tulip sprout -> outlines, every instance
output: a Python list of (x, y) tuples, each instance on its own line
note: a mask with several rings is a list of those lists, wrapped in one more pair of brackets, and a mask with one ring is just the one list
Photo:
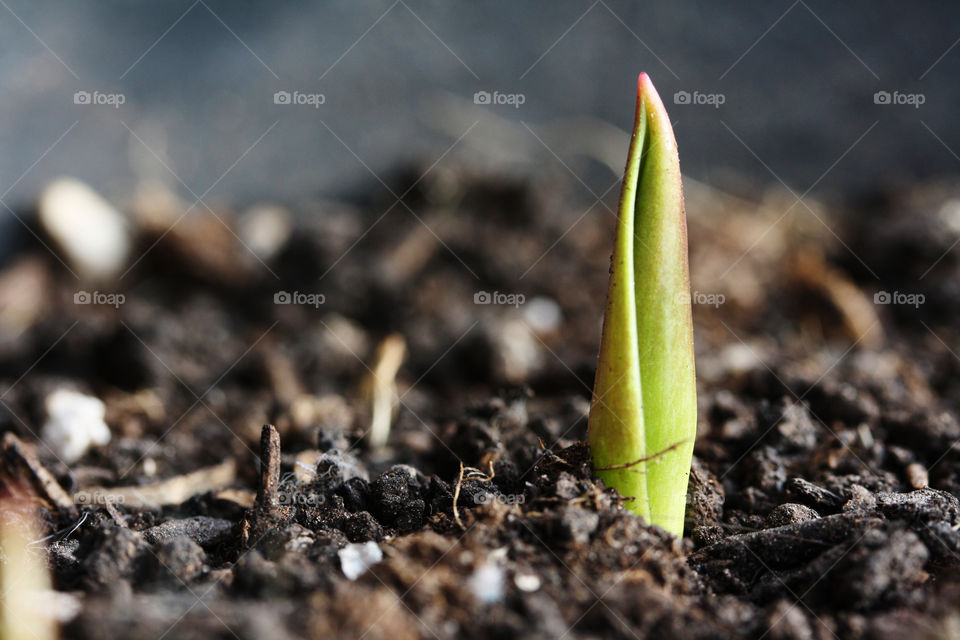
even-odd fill
[(649, 523), (682, 536), (686, 497), (697, 421), (696, 389), (685, 211), (676, 142), (667, 113), (647, 74), (639, 75), (635, 122), (623, 182), (602, 335), (589, 420), (589, 442), (596, 474), (625, 497), (628, 508)]

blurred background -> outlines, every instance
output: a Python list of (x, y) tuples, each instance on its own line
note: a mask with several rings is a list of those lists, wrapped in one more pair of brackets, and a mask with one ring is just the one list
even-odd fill
[[(341, 3), (78, 0), (70, 3), (0, 0), (0, 329), (0, 347), (17, 351), (4, 365), (14, 379), (39, 360), (60, 374), (50, 349), (75, 315), (84, 322), (108, 313), (99, 331), (92, 354), (141, 353), (84, 376), (130, 390), (183, 381), (207, 387), (274, 322), (306, 389), (346, 393), (395, 333), (406, 339), (405, 375), (430, 386), (529, 384), (538, 392), (590, 393), (620, 180), (633, 117), (637, 73), (649, 72), (674, 123), (685, 178), (700, 379), (727, 384), (728, 373), (793, 357), (772, 335), (801, 355), (813, 347), (827, 349), (810, 370), (821, 373), (855, 348), (877, 349), (911, 339), (944, 357), (944, 380), (955, 366), (953, 319), (960, 308), (960, 188), (960, 130), (954, 124), (960, 66), (960, 6), (874, 2), (864, 7), (816, 1), (631, 3), (616, 0), (446, 3), (396, 0)], [(237, 388), (263, 388), (256, 375), (244, 373)], [(274, 383), (285, 377), (274, 364), (265, 367)]]
[(0, 195), (12, 209), (33, 200), (42, 186), (64, 173), (84, 180), (110, 199), (123, 201), (141, 178), (162, 179), (185, 198), (236, 202), (364, 195), (402, 161), (463, 157), (509, 171), (561, 162), (597, 197), (611, 185), (604, 161), (623, 163), (622, 132), (630, 127), (636, 74), (649, 71), (673, 117), (686, 175), (735, 191), (781, 182), (797, 194), (850, 194), (960, 170), (960, 131), (953, 124), (960, 67), (960, 6), (941, 3), (872, 2), (862, 6), (813, 0), (745, 2), (504, 1), (456, 3), (408, 0), (280, 3), (210, 0), (135, 2), (124, 0), (2, 0), (0, 17)]

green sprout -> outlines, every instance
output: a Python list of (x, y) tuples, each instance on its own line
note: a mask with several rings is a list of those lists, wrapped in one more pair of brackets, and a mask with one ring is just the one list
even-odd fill
[(627, 498), (628, 508), (649, 523), (682, 536), (688, 482), (697, 422), (696, 389), (686, 226), (679, 159), (673, 130), (662, 102), (647, 74), (639, 75), (634, 129), (624, 175), (597, 370), (589, 419), (588, 437), (596, 475)]

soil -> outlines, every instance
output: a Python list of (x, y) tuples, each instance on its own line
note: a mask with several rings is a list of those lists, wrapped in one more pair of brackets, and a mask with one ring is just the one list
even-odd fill
[[(33, 490), (54, 587), (81, 605), (62, 627), (63, 637), (80, 638), (647, 638), (946, 638), (959, 634), (960, 480), (957, 332), (957, 228), (945, 214), (956, 194), (939, 184), (861, 198), (839, 209), (808, 201), (796, 207), (778, 191), (742, 199), (692, 183), (687, 186), (698, 364), (700, 421), (684, 539), (646, 525), (625, 510), (622, 498), (592, 477), (585, 434), (613, 230), (614, 196), (591, 208), (570, 180), (555, 175), (514, 178), (455, 169), (412, 167), (389, 181), (403, 203), (371, 197), (353, 203), (291, 203), (298, 222), (287, 242), (261, 263), (209, 212), (197, 210), (167, 235), (144, 224), (138, 236), (143, 259), (123, 278), (100, 289), (126, 295), (120, 307), (72, 304), (79, 284), (31, 234), (0, 275), (0, 296), (34, 312), (16, 333), (4, 323), (0, 341), (0, 430), (16, 434), (75, 502), (58, 506), (42, 488)], [(39, 439), (46, 394), (64, 385), (104, 399), (113, 439), (67, 467)], [(383, 339), (402, 335), (406, 354), (397, 377), (396, 413), (386, 449), (372, 450), (365, 436), (371, 421), (369, 389)], [(177, 478), (202, 492), (162, 505), (115, 499), (127, 490)], [(7, 496), (19, 492), (32, 472), (13, 446), (1, 471)], [(350, 580), (343, 550), (381, 549), (382, 558)], [(872, 304), (875, 291), (924, 294), (921, 305)], [(237, 473), (227, 486), (207, 487), (195, 472), (213, 467)], [(324, 295), (323, 304), (274, 304), (279, 291)], [(475, 304), (476, 293), (525, 295), (523, 304)], [(217, 215), (234, 227), (242, 217), (224, 209)], [(36, 285), (4, 292), (26, 277)]]

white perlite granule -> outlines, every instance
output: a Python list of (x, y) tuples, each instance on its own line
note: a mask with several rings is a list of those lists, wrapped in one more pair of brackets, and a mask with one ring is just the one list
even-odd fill
[(370, 567), (380, 562), (384, 555), (376, 542), (370, 541), (362, 544), (358, 543), (351, 543), (339, 550), (338, 555), (340, 559), (342, 571), (347, 578), (352, 581), (357, 579), (361, 575)]
[(82, 278), (98, 281), (108, 280), (116, 276), (124, 266), (132, 246), (130, 230), (125, 216), (87, 185), (75, 179), (65, 178), (51, 183), (41, 195), (38, 208), (38, 217), (45, 230), (53, 237), (70, 262)]
[(97, 398), (73, 390), (59, 389), (46, 396), (45, 406), (48, 418), (42, 429), (41, 436), (44, 441), (65, 463), (69, 464), (79, 460), (93, 445), (104, 445), (110, 442), (111, 433), (104, 420), (106, 408), (103, 402)]
[(495, 564), (485, 563), (477, 568), (467, 581), (468, 586), (476, 599), (485, 604), (493, 604), (504, 599), (504, 590), (505, 572), (503, 568)]

